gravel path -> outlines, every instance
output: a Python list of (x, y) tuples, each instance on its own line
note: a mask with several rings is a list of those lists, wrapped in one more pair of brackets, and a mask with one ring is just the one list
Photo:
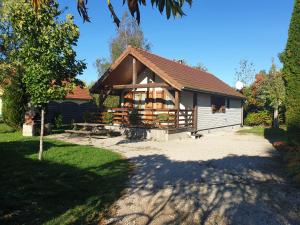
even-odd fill
[[(272, 146), (266, 139), (252, 135), (240, 135), (233, 132), (208, 134), (198, 140), (189, 139), (165, 142), (128, 142), (120, 137), (105, 139), (93, 139), (93, 145), (100, 147), (105, 147), (120, 152), (132, 161), (136, 166), (133, 174), (130, 179), (127, 190), (125, 195), (114, 204), (115, 213), (113, 217), (107, 220), (107, 224), (135, 224), (140, 225), (153, 224), (214, 224), (259, 225), (300, 224), (300, 190), (291, 186), (284, 176), (276, 150)], [(72, 138), (67, 141), (85, 144), (88, 140), (81, 138)], [(64, 134), (54, 137), (66, 140)]]

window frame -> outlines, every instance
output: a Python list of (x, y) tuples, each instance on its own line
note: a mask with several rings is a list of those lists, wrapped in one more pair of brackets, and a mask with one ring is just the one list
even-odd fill
[(226, 98), (225, 96), (215, 95), (211, 95), (211, 106), (212, 112), (213, 114), (218, 113), (226, 113)]

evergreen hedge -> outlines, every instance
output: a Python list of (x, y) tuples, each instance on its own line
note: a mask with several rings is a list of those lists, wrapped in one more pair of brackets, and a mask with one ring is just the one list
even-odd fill
[(27, 100), (25, 92), (21, 82), (18, 79), (14, 78), (16, 79), (12, 79), (11, 84), (6, 87), (5, 87), (2, 100), (3, 100), (3, 121), (8, 125), (12, 127), (17, 129), (21, 128), (24, 119), (25, 109), (26, 111)]
[(288, 35), (288, 39), (285, 51), (281, 55), (281, 60), (283, 63), (283, 72), (286, 88), (286, 122), (289, 133), (290, 132), (300, 131), (300, 21), (300, 0), (295, 0), (294, 10), (292, 16)]

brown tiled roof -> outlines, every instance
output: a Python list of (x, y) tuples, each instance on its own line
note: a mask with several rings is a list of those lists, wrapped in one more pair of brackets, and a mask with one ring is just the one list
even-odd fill
[(91, 96), (88, 88), (79, 86), (76, 86), (73, 91), (69, 92), (66, 96), (65, 99), (82, 100), (91, 100), (92, 98)]
[(151, 70), (157, 74), (168, 83), (175, 88), (179, 90), (192, 90), (202, 92), (212, 93), (229, 96), (232, 96), (240, 98), (245, 98), (243, 95), (232, 88), (224, 82), (212, 74), (207, 72), (202, 71), (188, 66), (175, 61), (164, 58), (141, 49), (136, 48), (129, 46), (121, 55), (111, 66), (107, 72), (96, 83), (92, 88), (91, 91), (95, 91), (100, 84), (110, 75), (110, 72), (117, 68), (125, 58), (129, 55), (131, 55), (137, 59)]
[(162, 71), (164, 75), (167, 75), (168, 80), (174, 84), (181, 89), (189, 89), (196, 90), (213, 93), (217, 93), (225, 95), (234, 96), (244, 98), (244, 96), (232, 88), (224, 82), (212, 74), (188, 66), (172, 60), (170, 60), (137, 48), (130, 47), (130, 52), (135, 53), (158, 68), (158, 69)]

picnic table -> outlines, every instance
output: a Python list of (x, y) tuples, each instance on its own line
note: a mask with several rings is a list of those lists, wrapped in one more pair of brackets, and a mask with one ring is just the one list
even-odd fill
[(74, 123), (74, 126), (75, 128), (82, 127), (82, 129), (88, 130), (103, 129), (104, 129), (104, 128), (106, 124), (96, 123)]
[(101, 134), (105, 134), (107, 133), (107, 129), (105, 129), (105, 125), (107, 124), (93, 123), (74, 123), (74, 127), (73, 130), (65, 130), (65, 133), (69, 133), (70, 135), (74, 134), (78, 134), (87, 135), (89, 139), (89, 143), (91, 144), (91, 141), (92, 135), (96, 135), (96, 134), (100, 135)]

